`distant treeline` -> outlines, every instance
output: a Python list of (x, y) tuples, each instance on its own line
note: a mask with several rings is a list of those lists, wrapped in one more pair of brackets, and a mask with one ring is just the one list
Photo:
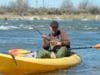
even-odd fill
[(64, 0), (59, 8), (48, 8), (44, 6), (42, 7), (30, 7), (30, 6), (27, 1), (28, 0), (15, 0), (8, 3), (10, 4), (7, 6), (0, 6), (0, 14), (6, 14), (21, 15), (39, 15), (37, 14), (42, 15), (46, 15), (44, 14), (50, 15), (54, 14), (58, 15), (69, 14), (82, 14), (80, 13), (89, 14), (100, 14), (100, 7), (92, 4), (88, 1), (90, 0), (83, 0), (79, 3), (77, 7), (73, 5), (75, 4), (70, 0)]

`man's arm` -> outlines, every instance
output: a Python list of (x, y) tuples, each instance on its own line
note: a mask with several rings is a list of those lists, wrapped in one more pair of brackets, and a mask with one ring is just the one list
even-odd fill
[(70, 42), (66, 33), (64, 32), (62, 32), (61, 34), (61, 38), (62, 42), (61, 40), (62, 44), (62, 45), (69, 46), (70, 46)]
[(47, 35), (42, 35), (43, 41), (42, 42), (42, 46), (44, 49), (48, 49), (50, 45), (49, 38)]

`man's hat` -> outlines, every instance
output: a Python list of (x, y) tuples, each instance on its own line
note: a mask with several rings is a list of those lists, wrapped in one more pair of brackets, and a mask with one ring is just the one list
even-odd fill
[(58, 29), (59, 25), (57, 21), (52, 21), (50, 24), (51, 27), (57, 27)]

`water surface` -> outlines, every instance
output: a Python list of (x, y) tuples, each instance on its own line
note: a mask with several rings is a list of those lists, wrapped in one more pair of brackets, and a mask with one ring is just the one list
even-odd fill
[[(49, 25), (51, 21), (47, 20), (36, 20), (32, 21), (24, 20), (10, 20), (4, 21), (6, 20), (0, 20), (0, 51), (2, 52), (6, 52), (10, 49), (15, 48), (21, 48), (29, 50), (37, 50), (41, 49), (41, 45), (42, 41), (41, 36), (34, 28), (34, 27), (40, 31), (44, 34), (48, 34), (49, 32), (48, 25)], [(100, 21), (83, 21), (75, 20), (77, 21), (69, 20), (60, 20), (62, 21), (58, 21), (60, 25), (60, 28), (65, 31), (69, 38), (71, 42), (71, 47), (91, 46), (96, 44), (99, 43), (100, 43)], [(77, 65), (77, 66), (67, 70), (63, 70), (55, 72), (53, 72), (42, 74), (40, 75), (100, 75), (100, 51), (95, 49), (81, 49), (77, 50), (72, 50), (72, 51), (77, 53), (81, 58), (82, 61), (81, 64)]]

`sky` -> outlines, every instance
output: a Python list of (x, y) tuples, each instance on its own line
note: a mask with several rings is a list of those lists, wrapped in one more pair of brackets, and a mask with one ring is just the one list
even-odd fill
[[(44, 6), (47, 7), (60, 7), (62, 2), (64, 1), (62, 0), (44, 0)], [(34, 0), (28, 0), (28, 4), (33, 7), (43, 7), (43, 0)], [(5, 6), (3, 5), (8, 5), (10, 1), (16, 1), (14, 0), (0, 0), (0, 6), (2, 5)], [(90, 2), (94, 5), (100, 6), (100, 0), (89, 0), (89, 2)], [(78, 5), (80, 1), (83, 1), (81, 0), (71, 0), (74, 4), (76, 7)], [(37, 1), (37, 5), (36, 2), (36, 1)]]

